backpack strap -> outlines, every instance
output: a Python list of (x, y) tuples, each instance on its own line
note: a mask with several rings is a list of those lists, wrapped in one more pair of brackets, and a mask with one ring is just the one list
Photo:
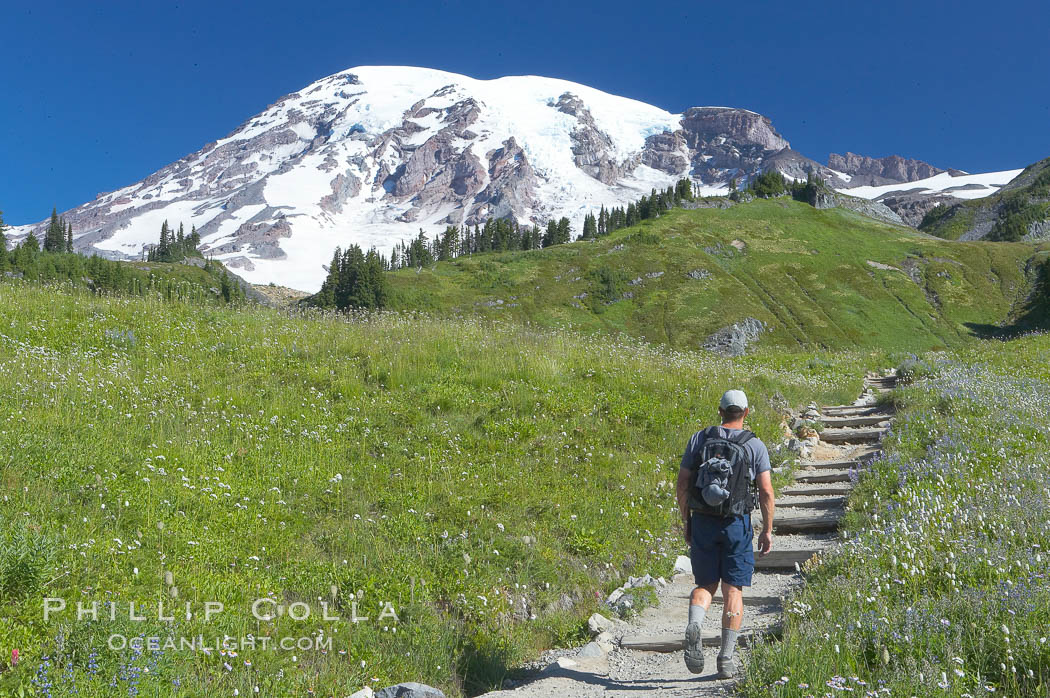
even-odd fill
[(703, 439), (698, 448), (693, 455), (693, 461), (690, 469), (695, 471), (699, 463), (699, 458), (702, 452), (704, 442), (713, 438), (718, 438), (717, 428), (715, 425), (702, 430)]
[(748, 430), (743, 430), (741, 433), (730, 439), (732, 441), (737, 444), (742, 446), (752, 439), (756, 437), (754, 433)]

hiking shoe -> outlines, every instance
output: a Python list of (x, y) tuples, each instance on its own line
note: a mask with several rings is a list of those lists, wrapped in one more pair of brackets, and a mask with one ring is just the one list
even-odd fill
[(737, 672), (737, 668), (735, 660), (733, 657), (725, 657), (719, 656), (717, 659), (717, 677), (720, 679), (728, 679), (735, 678)]
[(705, 666), (705, 660), (702, 648), (702, 633), (700, 624), (695, 622), (688, 625), (685, 634), (686, 643), (684, 655), (687, 668), (692, 674), (700, 674), (704, 672)]

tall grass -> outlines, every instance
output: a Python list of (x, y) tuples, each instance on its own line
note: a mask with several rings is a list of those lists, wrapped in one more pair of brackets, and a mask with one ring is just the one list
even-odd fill
[[(418, 679), (459, 695), (496, 685), (513, 664), (554, 643), (573, 641), (596, 600), (630, 573), (667, 573), (679, 548), (672, 487), (681, 450), (690, 432), (713, 419), (718, 395), (729, 386), (744, 387), (756, 407), (753, 427), (768, 440), (777, 439), (783, 405), (854, 397), (863, 368), (876, 358), (849, 354), (757, 357), (737, 361), (658, 349), (630, 339), (610, 340), (467, 319), (433, 319), (422, 315), (290, 316), (262, 308), (230, 309), (0, 284), (0, 531), (30, 531), (54, 556), (11, 578), (33, 580), (18, 593), (2, 595), (0, 662), (18, 648), (23, 661), (0, 675), (0, 695), (25, 687), (78, 695), (146, 694), (343, 695), (359, 688)], [(105, 643), (114, 632), (135, 636), (332, 637), (329, 651), (237, 651), (109, 650)], [(77, 621), (72, 610), (43, 622), (43, 597), (119, 603), (117, 617)], [(258, 597), (311, 604), (310, 619), (255, 620), (249, 606)], [(154, 610), (158, 602), (193, 605), (194, 618), (129, 620), (129, 601)], [(226, 612), (204, 621), (202, 604), (221, 600)], [(392, 604), (400, 619), (377, 619), (384, 602)], [(341, 621), (322, 620), (322, 600)], [(3, 568), (20, 570), (4, 547)], [(369, 622), (349, 622), (354, 606)]]

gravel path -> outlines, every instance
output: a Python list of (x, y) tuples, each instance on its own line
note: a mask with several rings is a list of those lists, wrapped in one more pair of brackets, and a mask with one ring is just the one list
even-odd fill
[[(658, 603), (642, 611), (630, 624), (615, 622), (616, 627), (580, 649), (547, 651), (535, 664), (536, 674), (517, 685), (508, 685), (502, 690), (485, 694), (482, 698), (633, 698), (644, 692), (658, 692), (662, 695), (700, 697), (733, 695), (735, 680), (717, 680), (714, 667), (721, 624), (721, 598), (717, 595), (704, 620), (706, 671), (698, 676), (687, 671), (681, 650), (689, 597), (694, 585), (690, 574), (677, 574), (672, 581), (657, 589)], [(802, 579), (796, 572), (755, 571), (753, 586), (745, 590), (743, 635), (766, 631), (779, 625), (782, 607), (781, 600)], [(782, 497), (784, 502), (803, 504), (808, 500), (826, 502), (822, 508), (785, 508), (777, 510), (776, 519), (841, 513), (841, 506), (827, 506), (828, 499), (846, 500), (820, 493), (830, 487), (851, 487), (851, 482), (828, 484), (794, 483), (789, 489), (799, 494)], [(774, 550), (823, 550), (835, 544), (839, 535), (835, 533), (774, 535)], [(871, 443), (840, 446), (822, 443), (814, 451), (813, 461), (802, 462), (800, 472), (808, 462), (870, 458), (877, 445)], [(866, 379), (867, 391), (853, 406), (828, 407), (828, 412), (850, 412), (860, 406), (869, 414), (877, 393), (892, 388), (895, 377)], [(746, 663), (747, 649), (742, 647), (736, 656)], [(662, 651), (645, 651), (633, 647), (651, 647)], [(760, 524), (761, 516), (756, 514), (756, 524)]]

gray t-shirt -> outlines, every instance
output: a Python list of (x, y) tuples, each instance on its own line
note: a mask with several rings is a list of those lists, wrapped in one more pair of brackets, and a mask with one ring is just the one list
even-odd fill
[[(759, 438), (755, 437), (745, 443), (744, 448), (749, 454), (751, 466), (750, 471), (750, 478), (753, 482), (759, 473), (771, 470), (770, 460), (768, 450), (764, 443)], [(705, 438), (704, 429), (695, 433), (690, 439), (682, 458), (681, 467), (688, 469), (693, 465), (694, 456), (701, 450)], [(719, 426), (720, 435), (724, 437), (733, 437), (744, 430), (730, 429)]]

